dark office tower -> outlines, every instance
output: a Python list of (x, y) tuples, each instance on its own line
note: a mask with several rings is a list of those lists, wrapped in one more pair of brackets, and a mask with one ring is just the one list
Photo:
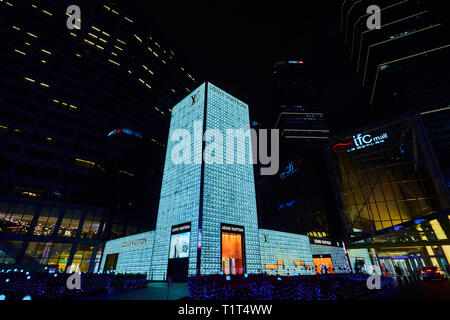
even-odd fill
[(0, 43), (1, 49), (0, 84), (0, 264), (51, 265), (60, 270), (72, 264), (84, 271), (94, 271), (101, 255), (103, 239), (148, 230), (154, 227), (160, 188), (162, 167), (171, 112), (169, 108), (198, 85), (179, 63), (177, 56), (161, 40), (151, 27), (142, 25), (134, 16), (107, 2), (91, 1), (76, 1), (81, 10), (81, 28), (68, 29), (66, 22), (70, 15), (66, 14), (67, 7), (74, 3), (67, 1), (25, 1), (9, 0), (0, 2)]
[(334, 225), (328, 217), (333, 212), (332, 191), (327, 189), (330, 185), (323, 151), (329, 134), (325, 120), (324, 115), (318, 102), (319, 95), (315, 88), (312, 72), (307, 61), (299, 59), (278, 62), (273, 67), (273, 89), (274, 127), (280, 130), (280, 169), (278, 175), (267, 177), (259, 177), (257, 187), (259, 194), (261, 225), (266, 225), (288, 231), (312, 235), (318, 237), (328, 237), (337, 233), (335, 230), (330, 230), (330, 225)]
[[(450, 66), (448, 58), (450, 52), (448, 12), (444, 7), (445, 1), (417, 1), (383, 0), (375, 2), (368, 0), (357, 1), (343, 0), (340, 13), (340, 24), (339, 28), (355, 70), (358, 74), (362, 85), (366, 89), (371, 110), (362, 110), (366, 115), (368, 122), (407, 112), (415, 113), (438, 108), (449, 105), (450, 101)], [(381, 29), (368, 30), (367, 21), (369, 16), (366, 12), (368, 7), (374, 4), (378, 5), (381, 10)]]

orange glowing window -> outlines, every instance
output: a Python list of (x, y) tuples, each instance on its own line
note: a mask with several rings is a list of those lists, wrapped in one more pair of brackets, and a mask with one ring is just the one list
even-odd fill
[(225, 274), (243, 274), (243, 256), (242, 235), (240, 234), (222, 232), (222, 269)]
[(316, 274), (327, 273), (334, 273), (332, 260), (328, 257), (323, 257), (321, 258), (313, 258), (315, 268), (315, 272)]
[(277, 260), (277, 264), (280, 265), (284, 265), (284, 261), (282, 260)]
[(265, 267), (265, 269), (270, 270), (276, 270), (278, 269), (278, 265), (272, 264), (266, 264)]
[(305, 264), (305, 262), (301, 261), (294, 261), (294, 265), (297, 266), (304, 266)]

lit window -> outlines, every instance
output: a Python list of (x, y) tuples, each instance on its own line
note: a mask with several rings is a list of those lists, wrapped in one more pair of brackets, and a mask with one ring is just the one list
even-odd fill
[(29, 32), (26, 33), (26, 34), (34, 38), (38, 38), (37, 37), (36, 35)]
[(133, 177), (134, 175), (134, 174), (123, 170), (119, 170), (119, 173)]
[(265, 267), (266, 270), (277, 270), (278, 268), (278, 266), (273, 264), (266, 264)]
[(118, 66), (119, 66), (121, 65), (117, 62), (113, 60), (109, 59), (108, 60), (108, 61)]
[(95, 166), (95, 163), (90, 161), (85, 160), (77, 158), (75, 160), (75, 165), (77, 166), (86, 168), (91, 169)]
[(14, 52), (18, 53), (22, 55), (26, 55), (26, 53), (17, 49), (14, 49)]
[(42, 10), (43, 13), (47, 15), (52, 16), (52, 13), (49, 12), (45, 10)]

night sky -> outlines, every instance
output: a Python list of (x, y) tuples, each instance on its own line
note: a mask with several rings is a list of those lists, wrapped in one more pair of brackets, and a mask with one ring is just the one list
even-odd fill
[(223, 1), (215, 3), (192, 2), (157, 4), (153, 1), (127, 1), (126, 4), (132, 12), (136, 12), (140, 20), (156, 27), (163, 37), (162, 42), (170, 45), (189, 71), (200, 82), (209, 81), (250, 105), (252, 118), (269, 128), (274, 126), (275, 120), (269, 111), (278, 106), (269, 104), (268, 96), (271, 86), (271, 76), (273, 63), (282, 60), (304, 60), (314, 71), (312, 80), (321, 94), (320, 102), (323, 111), (327, 112), (330, 129), (335, 132), (347, 131), (365, 122), (363, 110), (367, 107), (367, 97), (360, 87), (345, 51), (343, 40), (338, 35), (340, 5), (334, 1), (298, 1), (294, 3), (280, 2), (260, 3), (252, 6)]

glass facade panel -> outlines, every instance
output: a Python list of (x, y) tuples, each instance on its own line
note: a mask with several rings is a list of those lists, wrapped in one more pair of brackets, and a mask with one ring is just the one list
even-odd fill
[(101, 216), (95, 213), (88, 212), (83, 223), (81, 237), (84, 238), (95, 238), (98, 234), (100, 226), (101, 220)]
[(431, 156), (430, 146), (424, 138), (415, 118), (407, 118), (399, 122), (394, 123), (336, 140), (330, 149), (338, 143), (351, 143), (348, 147), (332, 152), (332, 159), (334, 166), (335, 180), (341, 193), (342, 212), (346, 223), (347, 235), (357, 232), (369, 233), (396, 225), (443, 210), (448, 203), (449, 197), (437, 183), (439, 179), (438, 170), (433, 169), (434, 160)]
[(80, 222), (81, 215), (81, 211), (77, 210), (69, 209), (67, 209), (64, 214), (64, 216), (59, 229), (58, 232), (58, 236), (67, 237), (75, 237), (77, 233)]
[(6, 233), (23, 234), (27, 233), (31, 225), (34, 216), (36, 212), (36, 207), (32, 205), (23, 204), (19, 203), (0, 203), (0, 233)]
[(91, 261), (92, 253), (93, 255), (94, 246), (87, 244), (78, 244), (77, 247), (72, 263), (72, 270), (78, 270), (78, 267), (80, 272), (88, 272)]
[(0, 265), (3, 264), (13, 264), (16, 262), (16, 258), (21, 247), (23, 243), (22, 241), (13, 241), (1, 240), (0, 243)]
[(57, 222), (59, 214), (59, 208), (52, 208), (44, 207), (41, 211), (41, 212), (36, 225), (33, 231), (33, 234), (36, 235), (50, 236), (53, 234), (55, 226)]

